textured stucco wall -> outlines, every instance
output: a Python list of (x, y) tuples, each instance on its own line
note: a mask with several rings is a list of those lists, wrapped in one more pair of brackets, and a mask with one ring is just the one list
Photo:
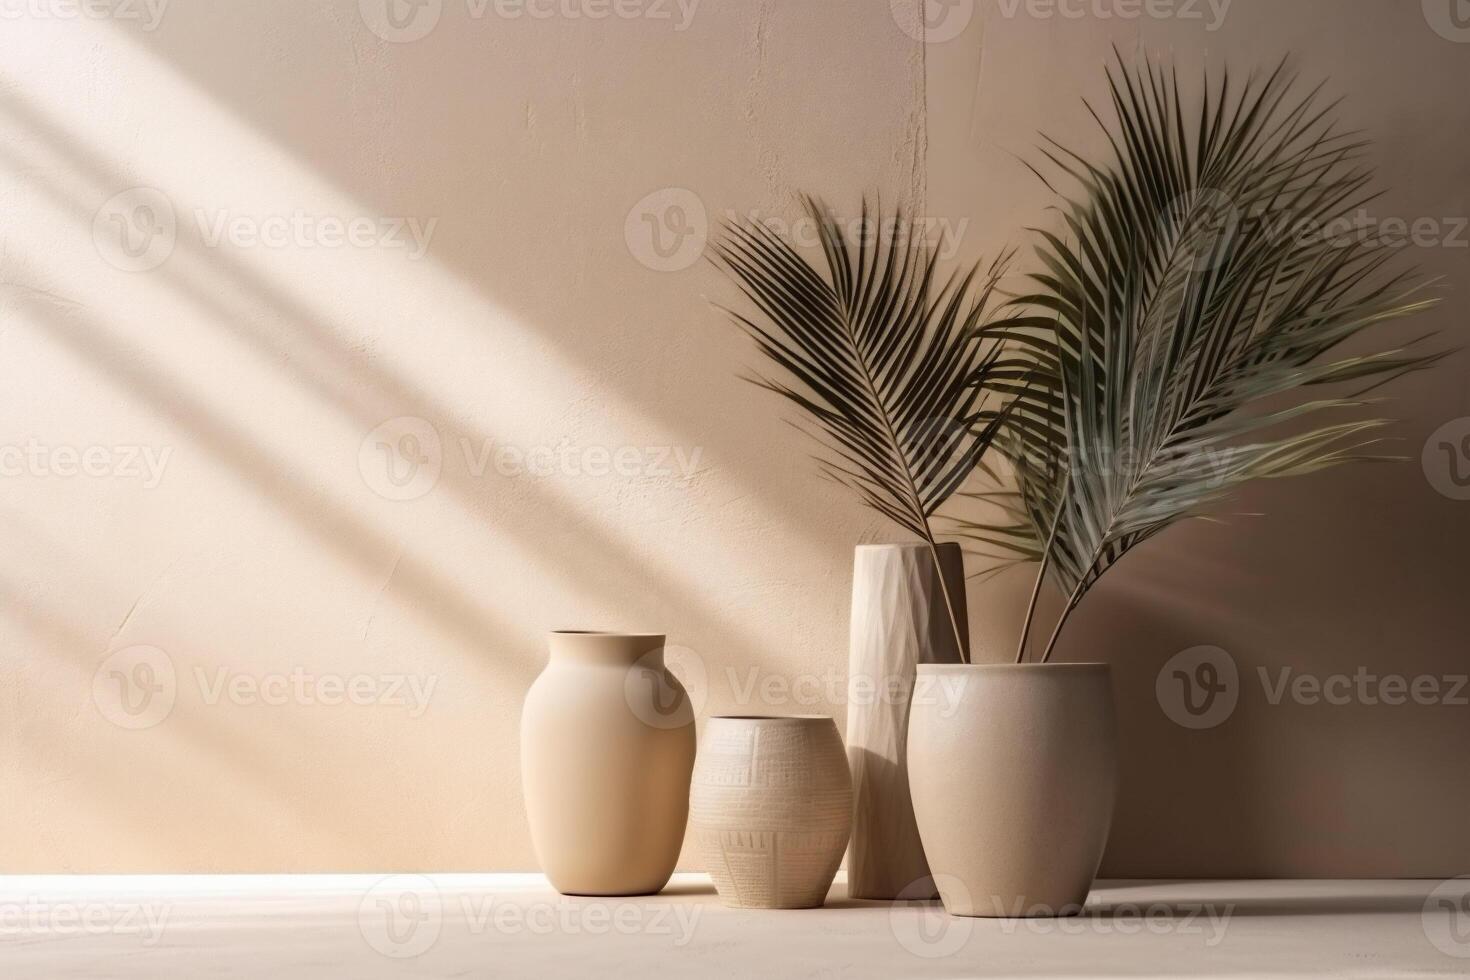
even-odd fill
[[(1435, 370), (1382, 388), (1381, 414), (1401, 419), (1388, 450), (1410, 458), (1399, 465), (1353, 467), (1252, 488), (1222, 510), (1229, 523), (1179, 526), (1130, 555), (1084, 603), (1057, 649), (1060, 659), (1113, 662), (1123, 738), (1123, 786), (1104, 874), (1145, 876), (1444, 875), (1470, 871), (1470, 839), (1463, 830), (1470, 780), (1462, 755), (1470, 733), (1470, 663), (1463, 624), (1470, 534), (1470, 491), (1455, 487), (1440, 442), (1470, 434), (1470, 363), (1462, 351)], [(1107, 147), (1080, 100), (1085, 94), (1108, 119), (1103, 70), (1114, 44), (1130, 59), (1140, 48), (1179, 67), (1181, 81), (1197, 83), (1202, 65), (1230, 69), (1237, 81), (1288, 56), (1306, 84), (1325, 81), (1327, 97), (1344, 96), (1341, 118), (1376, 141), (1370, 155), (1388, 192), (1372, 204), (1362, 229), (1390, 240), (1416, 228), (1400, 259), (1442, 279), (1444, 306), (1383, 336), (1390, 342), (1438, 329), (1441, 346), (1462, 348), (1470, 339), (1466, 294), (1470, 283), (1470, 107), (1460, 95), (1470, 83), (1470, 29), (1455, 29), (1448, 0), (1236, 0), (1232, 2), (993, 2), (952, 4), (927, 48), (929, 212), (969, 225), (961, 254), (971, 255), (1024, 241), (1017, 228), (1039, 225), (1060, 230), (1046, 189), (1018, 160), (1036, 161), (1037, 132), (1098, 154)], [(1234, 663), (1237, 679), (1208, 728), (1192, 731), (1172, 723), (1156, 693), (1156, 680), (1172, 656), (1199, 646), (1217, 647)], [(972, 595), (979, 645), (995, 658), (1012, 654), (1026, 577), (1020, 573)], [(1417, 678), (1435, 703), (1389, 703)], [(1279, 695), (1284, 669), (1307, 696)], [(1311, 691), (1325, 683), (1333, 702)]]
[[(697, 208), (790, 214), (793, 187), (817, 187), (848, 208), (864, 189), (914, 196), (922, 186), (922, 57), (887, 4), (658, 2), (558, 6), (550, 19), (458, 0), (418, 7), (427, 20), (385, 21), (373, 2), (173, 0), (160, 21), (68, 19), (51, 8), (6, 22), (0, 34), (0, 305), (0, 409), (6, 446), (37, 446), (0, 489), (0, 869), (15, 871), (510, 869), (533, 867), (518, 791), (518, 705), (544, 658), (543, 631), (567, 625), (661, 629), (712, 677), (706, 711), (735, 708), (729, 676), (824, 677), (845, 663), (850, 547), (881, 526), (813, 472), (774, 400), (736, 378), (755, 355), (706, 302), (731, 295), (707, 263), (660, 272), (698, 257)], [(431, 463), (388, 480), (381, 442)], [(149, 451), (159, 479), (123, 456)]]
[[(1039, 129), (1096, 145), (1077, 98), (1096, 94), (1109, 42), (1245, 68), (1296, 50), (1301, 70), (1349, 96), (1345, 116), (1378, 137), (1388, 216), (1465, 216), (1470, 46), (1433, 31), (1419, 3), (1246, 0), (1188, 5), (1201, 18), (1105, 19), (1110, 4), (931, 3), (930, 44), (915, 41), (915, 2), (637, 2), (560, 4), (549, 18), (507, 3), (435, 0), (417, 7), (380, 0), (179, 0), (110, 19), (66, 16), (67, 4), (31, 4), (0, 28), (0, 541), (0, 869), (15, 871), (511, 869), (532, 867), (517, 777), (519, 700), (544, 660), (543, 631), (565, 625), (666, 629), (685, 668), (699, 668), (704, 712), (842, 713), (851, 545), (898, 536), (815, 475), (782, 407), (735, 377), (755, 355), (705, 304), (732, 293), (698, 257), (702, 225), (731, 210), (792, 218), (793, 191), (812, 188), (849, 210), (864, 190), (903, 200), (954, 230), (960, 256), (992, 253), (1044, 218), (1045, 192), (1018, 162)], [(1391, 388), (1410, 465), (1346, 471), (1248, 493), (1238, 507), (1267, 517), (1177, 530), (1129, 560), (1078, 616), (1060, 656), (1115, 662), (1124, 720), (1125, 786), (1107, 871), (1116, 874), (1445, 874), (1470, 866), (1461, 818), (1470, 799), (1463, 759), (1470, 707), (1269, 705), (1255, 668), (1448, 676), (1469, 671), (1461, 626), (1470, 505), (1436, 493), (1417, 459), (1431, 431), (1470, 412), (1462, 355), (1433, 375)], [(1231, 718), (1199, 733), (1171, 725), (1153, 695), (1156, 672), (1173, 653), (1203, 643), (1228, 650), (1246, 684)], [(970, 621), (982, 657), (1004, 657), (1026, 582), (1015, 574), (974, 591)], [(1447, 306), (1425, 322), (1463, 344), (1468, 249), (1413, 249), (1449, 285)]]

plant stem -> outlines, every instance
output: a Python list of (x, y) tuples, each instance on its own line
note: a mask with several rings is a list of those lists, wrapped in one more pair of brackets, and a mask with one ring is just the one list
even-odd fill
[(1071, 613), (1077, 606), (1085, 590), (1084, 586), (1085, 576), (1084, 581), (1079, 583), (1070, 595), (1044, 650), (1043, 655), (1038, 663), (1044, 664), (1048, 662), (1063, 627)]
[(1025, 661), (1026, 647), (1029, 631), (1052, 552), (1052, 547), (1060, 525), (1064, 501), (1059, 501), (1053, 523), (1044, 546), (1043, 554), (1028, 605), (1018, 645), (1017, 657), (1015, 662), (1019, 664)]
[(956, 641), (956, 653), (962, 663), (970, 663), (967, 651), (966, 637), (962, 637), (948, 583), (932, 533), (926, 535), (926, 541), (932, 558), (951, 627)]
[[(957, 645), (956, 651), (962, 662), (968, 662), (965, 639), (960, 633), (958, 622), (929, 521), (929, 517), (903, 449), (903, 445), (894, 429), (887, 407), (879, 392), (863, 350), (856, 337), (850, 317), (844, 316), (842, 320), (848, 342), (860, 371), (860, 375), (871, 404), (877, 407), (876, 416), (881, 421), (888, 445), (904, 478), (909, 500), (923, 528), (923, 536), (931, 555)], [(924, 293), (926, 301), (928, 293), (926, 285)]]

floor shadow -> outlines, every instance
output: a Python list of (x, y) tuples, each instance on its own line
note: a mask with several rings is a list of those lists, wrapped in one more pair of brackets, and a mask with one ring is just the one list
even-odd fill
[(712, 883), (681, 882), (672, 882), (664, 887), (659, 893), (660, 895), (681, 896), (710, 896), (718, 894)]
[[(1195, 900), (1149, 901), (1145, 906), (1151, 916), (1155, 912), (1173, 917), (1184, 917), (1200, 915), (1202, 907), (1230, 917), (1269, 917), (1410, 914), (1417, 915), (1423, 911), (1425, 895), (1385, 895), (1369, 893), (1327, 896), (1253, 897), (1224, 897)], [(1140, 905), (1123, 901), (1102, 901), (1094, 905), (1089, 905), (1082, 916), (1087, 918), (1138, 917)]]

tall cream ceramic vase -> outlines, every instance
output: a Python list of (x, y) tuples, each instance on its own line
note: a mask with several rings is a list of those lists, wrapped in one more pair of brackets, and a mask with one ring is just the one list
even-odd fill
[(571, 895), (645, 895), (661, 891), (675, 867), (686, 827), (691, 773), (696, 751), (694, 717), (686, 692), (663, 664), (664, 635), (566, 631), (550, 634), (550, 660), (526, 696), (521, 723), (521, 768), (524, 796), (533, 845), (542, 868), (557, 891)]
[[(926, 544), (857, 546), (855, 552), (850, 631), (849, 694), (846, 733), (854, 793), (853, 829), (848, 858), (849, 895), (861, 899), (936, 898), (911, 805), (906, 756), (909, 708), (917, 664), (962, 662), (933, 557)], [(940, 564), (949, 586), (960, 635), (969, 644), (962, 552), (957, 544), (947, 543), (938, 546)]]
[(908, 751), (910, 790), (924, 848), (946, 911), (960, 916), (1023, 917), (1078, 914), (1086, 899), (1106, 844), (1115, 799), (1117, 758), (1114, 701), (1109, 667), (1103, 664), (919, 665), (920, 686), (931, 693), (915, 700), (910, 717)]
[(724, 904), (740, 908), (791, 909), (822, 906), (849, 839), (852, 794), (842, 742), (831, 717), (715, 717), (710, 719), (702, 736), (691, 795), (691, 829), (694, 840)]

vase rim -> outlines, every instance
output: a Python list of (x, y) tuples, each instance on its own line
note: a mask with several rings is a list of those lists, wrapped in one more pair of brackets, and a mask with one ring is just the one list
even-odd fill
[[(918, 549), (927, 551), (930, 546), (925, 542), (915, 542), (869, 543), (854, 545), (855, 550), (891, 549)], [(937, 542), (935, 547), (959, 547), (958, 542)]]
[(666, 634), (658, 632), (607, 630), (589, 629), (557, 629), (549, 631), (552, 636), (582, 636), (621, 637), (637, 639), (663, 638)]
[(974, 664), (970, 663), (921, 663), (916, 665), (919, 672), (946, 670), (970, 671), (975, 670), (998, 671), (1055, 670), (1110, 670), (1112, 664), (1101, 662), (1056, 662), (1040, 663), (1017, 663)]
[(811, 714), (807, 715), (715, 715), (710, 717), (709, 721), (783, 722), (800, 723), (809, 723), (836, 722), (832, 716), (824, 715)]

